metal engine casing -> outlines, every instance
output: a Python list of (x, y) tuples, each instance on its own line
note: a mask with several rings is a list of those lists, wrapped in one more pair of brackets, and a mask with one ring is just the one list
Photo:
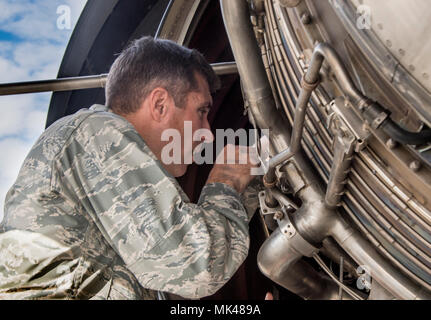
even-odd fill
[[(292, 126), (295, 115), (295, 106), (301, 86), (301, 79), (308, 70), (314, 47), (319, 43), (329, 43), (338, 54), (357, 88), (367, 97), (385, 106), (391, 113), (391, 118), (402, 127), (415, 133), (431, 123), (430, 85), (429, 78), (431, 63), (428, 53), (430, 44), (424, 38), (430, 27), (426, 18), (431, 14), (431, 10), (425, 1), (375, 1), (341, 1), (337, 0), (321, 1), (296, 1), (293, 5), (286, 1), (269, 1), (254, 1), (254, 29), (261, 51), (278, 110), (284, 113)], [(320, 72), (321, 82), (311, 97), (305, 122), (302, 143), (303, 150), (317, 172), (323, 189), (328, 185), (336, 147), (336, 137), (330, 125), (335, 119), (356, 142), (337, 213), (368, 242), (378, 256), (394, 268), (391, 272), (409, 280), (419, 295), (403, 295), (397, 285), (378, 280), (380, 270), (367, 266), (359, 255), (353, 256), (346, 250), (354, 261), (352, 265), (367, 269), (373, 279), (369, 298), (429, 298), (431, 287), (431, 154), (429, 144), (415, 146), (396, 143), (386, 134), (362, 119), (356, 105), (348, 98), (337, 78), (337, 70), (325, 62)], [(304, 228), (299, 233), (311, 243), (315, 243), (316, 237)], [(344, 250), (343, 243), (337, 242)]]

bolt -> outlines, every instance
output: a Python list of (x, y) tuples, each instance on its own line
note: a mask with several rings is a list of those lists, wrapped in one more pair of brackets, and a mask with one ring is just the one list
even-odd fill
[(369, 127), (367, 123), (364, 123), (362, 126), (362, 130), (366, 132), (369, 132)]
[(274, 218), (276, 220), (281, 220), (283, 217), (283, 213), (281, 211), (277, 211), (274, 215), (273, 219)]
[(291, 192), (292, 190), (286, 177), (284, 176), (283, 175), (280, 179), (280, 188), (282, 192), (286, 194)]
[(409, 164), (409, 168), (414, 171), (415, 171), (415, 172), (419, 170), (421, 166), (421, 163), (419, 161), (415, 160), (413, 161)]
[(386, 146), (390, 149), (391, 149), (395, 148), (397, 144), (396, 141), (395, 141), (391, 138), (386, 141)]
[(306, 12), (301, 16), (301, 22), (305, 25), (307, 25), (311, 23), (311, 19), (312, 20), (310, 15)]

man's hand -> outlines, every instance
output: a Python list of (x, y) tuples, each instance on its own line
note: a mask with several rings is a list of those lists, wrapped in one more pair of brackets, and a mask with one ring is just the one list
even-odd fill
[(265, 298), (265, 300), (274, 300), (273, 296), (271, 292), (267, 292)]
[(207, 184), (215, 182), (225, 183), (231, 186), (240, 193), (242, 193), (249, 183), (254, 177), (251, 173), (251, 169), (257, 166), (258, 161), (255, 154), (256, 154), (255, 150), (251, 148), (243, 146), (226, 145), (217, 158), (216, 162), (208, 177)]

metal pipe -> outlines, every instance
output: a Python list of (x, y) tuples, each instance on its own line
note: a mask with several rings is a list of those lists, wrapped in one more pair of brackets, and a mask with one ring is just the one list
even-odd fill
[[(301, 88), (300, 93), (296, 102), (293, 127), (292, 130), (292, 135), (290, 143), (290, 148), (292, 153), (296, 154), (300, 148), (302, 137), (306, 112), (307, 107), (312, 93), (315, 88), (318, 84), (318, 73), (322, 64), (323, 59), (315, 58), (310, 65), (309, 69), (305, 75), (301, 83)], [(314, 82), (309, 82), (308, 78), (309, 79)]]
[(349, 255), (360, 265), (365, 265), (371, 272), (371, 277), (376, 280), (380, 285), (400, 299), (412, 300), (417, 299), (431, 299), (431, 295), (402, 274), (397, 270), (388, 262), (378, 254), (372, 244), (361, 236), (358, 232), (349, 226), (344, 220), (340, 218), (334, 219), (334, 223), (329, 232), (330, 234)]
[(322, 274), (317, 272), (301, 259), (304, 255), (310, 257), (318, 250), (311, 245), (297, 232), (292, 236), (288, 236), (283, 230), (288, 224), (291, 229), (290, 221), (283, 220), (279, 228), (276, 229), (264, 243), (259, 251), (257, 259), (259, 268), (262, 273), (272, 279), (277, 283), (305, 299), (309, 300), (318, 299), (335, 299), (338, 294), (338, 288), (336, 284), (328, 279)]
[(276, 156), (274, 160), (270, 159), (268, 166), (268, 170), (264, 178), (267, 183), (273, 182), (275, 178), (275, 168), (280, 164), (295, 156), (300, 148), (307, 106), (313, 91), (317, 86), (319, 82), (319, 73), (325, 59), (328, 62), (336, 75), (342, 89), (354, 105), (359, 105), (367, 100), (355, 86), (337, 53), (330, 46), (325, 43), (319, 43), (314, 49), (309, 67), (301, 82), (301, 89), (295, 105), (295, 113), (291, 139), (289, 148)]
[[(54, 79), (35, 81), (23, 82), (0, 84), (0, 96), (7, 95), (42, 92), (59, 91), (67, 91), (83, 89), (97, 88), (101, 88), (105, 87), (107, 76), (107, 74), (99, 74), (101, 75), (75, 77)], [(217, 75), (221, 75), (234, 74), (238, 73), (237, 67), (235, 62), (224, 62), (220, 63), (210, 64)]]
[[(314, 89), (318, 84), (318, 73), (323, 62), (323, 58), (317, 55), (313, 55), (314, 58), (307, 73), (302, 81), (300, 93), (296, 101), (294, 120), (290, 145), (288, 148), (270, 159), (268, 166), (268, 170), (264, 177), (264, 181), (269, 184), (273, 183), (276, 178), (275, 171), (277, 166), (293, 157), (299, 151), (301, 142), (307, 106), (312, 93)], [(312, 81), (314, 82), (307, 82)]]
[(65, 91), (82, 89), (93, 88), (97, 88), (104, 87), (106, 83), (107, 74), (100, 74), (102, 75), (91, 76), (75, 77), (55, 79), (36, 81), (1, 84), (0, 85), (0, 96), (4, 95), (8, 95), (30, 93), (42, 92), (57, 91)]
[(237, 65), (236, 67), (236, 62), (232, 61), (234, 62), (227, 62), (215, 63), (211, 64), (211, 66), (216, 74), (219, 75), (237, 74), (238, 72)]
[(314, 49), (313, 56), (318, 55), (324, 57), (324, 59), (330, 66), (332, 71), (336, 77), (338, 81), (343, 92), (353, 105), (360, 106), (361, 104), (366, 98), (356, 87), (343, 63), (341, 59), (337, 53), (332, 47), (325, 43), (319, 43)]

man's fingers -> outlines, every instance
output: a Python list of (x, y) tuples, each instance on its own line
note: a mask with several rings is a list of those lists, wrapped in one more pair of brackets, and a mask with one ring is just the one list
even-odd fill
[(272, 293), (271, 292), (267, 292), (265, 298), (265, 300), (274, 300), (273, 297)]

